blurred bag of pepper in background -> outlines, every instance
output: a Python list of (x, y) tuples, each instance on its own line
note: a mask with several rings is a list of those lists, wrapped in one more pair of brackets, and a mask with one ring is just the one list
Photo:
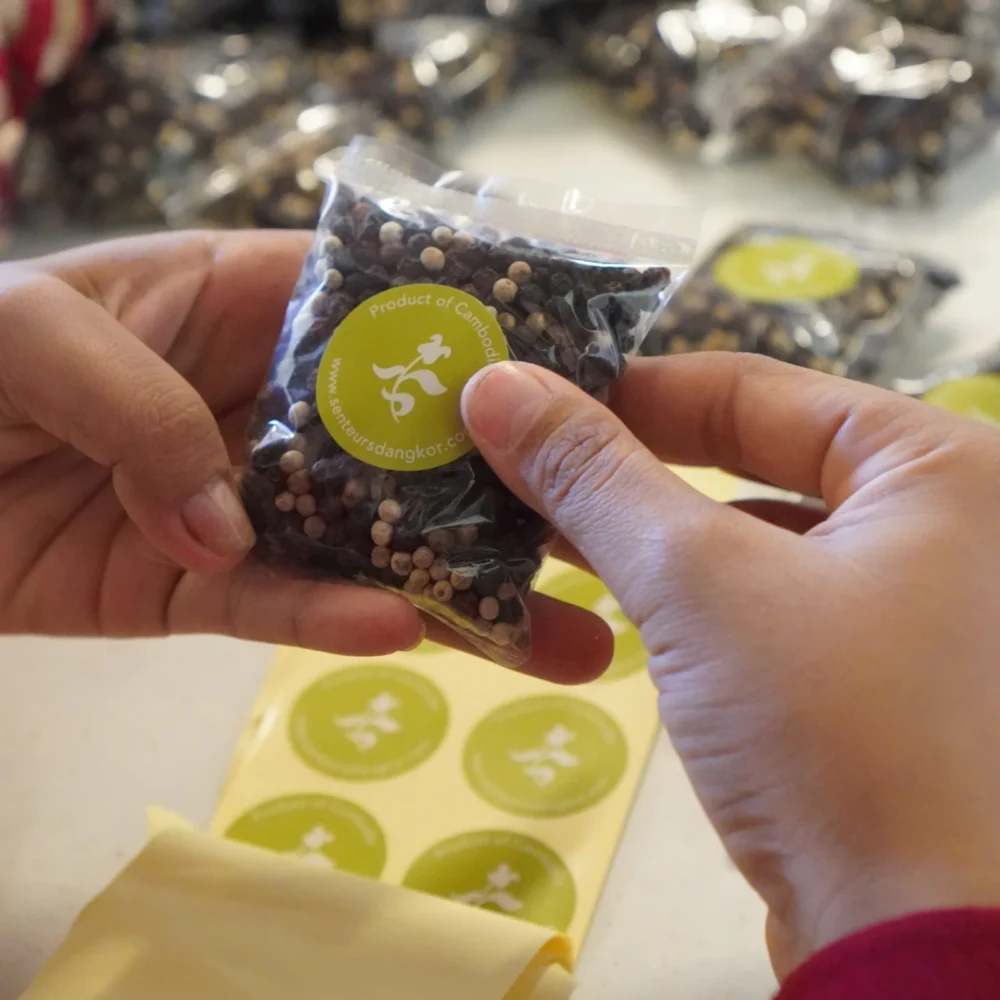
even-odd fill
[(963, 37), (907, 25), (858, 0), (838, 0), (803, 34), (748, 61), (713, 98), (713, 119), (717, 129), (728, 136), (736, 151), (798, 155), (810, 161), (838, 183), (878, 203), (903, 204), (925, 199), (955, 168), (986, 147), (1000, 125), (1000, 85), (994, 51)]
[(669, 142), (679, 150), (692, 150), (711, 133), (711, 120), (703, 105), (703, 90), (711, 86), (712, 78), (744, 59), (750, 51), (778, 40), (787, 30), (778, 14), (763, 13), (746, 0), (697, 0), (693, 3), (646, 3), (610, 4), (597, 8), (569, 8), (565, 25), (577, 60), (584, 69), (593, 72), (611, 88), (617, 105), (628, 113), (651, 121), (665, 132)]
[(556, 5), (560, 0), (338, 0), (341, 19), (345, 27), (353, 29), (362, 28), (373, 29), (381, 22), (393, 20), (412, 20), (434, 16), (485, 16), (507, 21), (523, 20), (543, 9)]
[(7, 223), (13, 214), (16, 197), (16, 163), (22, 145), (24, 130), (23, 121), (45, 90), (57, 83), (79, 55), (90, 43), (108, 16), (112, 6), (111, 0), (8, 0), (0, 6), (0, 222)]
[(536, 79), (556, 62), (556, 50), (542, 37), (501, 26), (483, 18), (426, 17), (421, 19), (381, 23), (374, 35), (375, 49), (370, 85), (385, 115), (414, 137), (426, 143), (451, 139), (458, 127), (477, 114), (495, 106), (519, 87)]
[(28, 131), (18, 170), (18, 220), (35, 227), (111, 225), (125, 227), (163, 222), (162, 205), (175, 187), (186, 182), (193, 163), (206, 162), (220, 165), (226, 161), (227, 144), (242, 132), (273, 118), (292, 96), (301, 94), (310, 78), (308, 64), (295, 40), (282, 34), (198, 36), (195, 42), (152, 44), (131, 42), (86, 54), (66, 78), (44, 96), (28, 120)]
[(197, 165), (164, 201), (163, 215), (169, 225), (180, 228), (201, 225), (229, 228), (310, 228), (316, 225), (335, 161), (333, 151), (349, 144), (356, 135), (369, 134), (388, 144), (403, 144), (407, 139), (395, 124), (381, 117), (372, 103), (361, 101), (334, 88), (315, 83), (304, 97), (283, 107), (274, 121), (241, 134), (227, 143), (225, 162)]
[(714, 249), (705, 260), (685, 276), (642, 348), (646, 356), (720, 350), (762, 354), (782, 361), (864, 381), (883, 381), (885, 364), (892, 348), (922, 332), (928, 313), (960, 282), (956, 274), (940, 263), (844, 234), (782, 226), (754, 225), (738, 229)]

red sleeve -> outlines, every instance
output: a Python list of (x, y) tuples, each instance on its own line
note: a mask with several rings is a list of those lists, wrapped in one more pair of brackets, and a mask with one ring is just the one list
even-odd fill
[(788, 979), (776, 1000), (932, 1000), (996, 1000), (1000, 995), (1000, 909), (968, 909), (917, 914), (863, 931), (837, 943), (812, 957)]

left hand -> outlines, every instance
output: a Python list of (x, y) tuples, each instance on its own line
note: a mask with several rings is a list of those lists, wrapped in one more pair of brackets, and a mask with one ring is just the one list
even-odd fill
[[(414, 606), (397, 595), (338, 582), (320, 583), (286, 579), (245, 558), (255, 538), (234, 486), (233, 467), (242, 461), (244, 435), (254, 398), (266, 374), (288, 300), (310, 242), (306, 233), (172, 234), (117, 241), (48, 258), (0, 266), (0, 633), (29, 632), (70, 635), (145, 636), (181, 632), (211, 632), (354, 655), (380, 655), (411, 647), (421, 639), (424, 627)], [(610, 637), (593, 616), (537, 596), (532, 601), (536, 650), (527, 670), (560, 682), (588, 680), (604, 668), (610, 653)]]

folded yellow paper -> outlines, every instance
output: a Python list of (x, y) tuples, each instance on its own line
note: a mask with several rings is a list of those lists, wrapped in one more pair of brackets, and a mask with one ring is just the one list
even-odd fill
[[(449, 900), (527, 920), (564, 933), (579, 945), (586, 932), (659, 727), (654, 692), (645, 671), (646, 657), (638, 634), (599, 581), (576, 569), (550, 561), (539, 584), (542, 591), (602, 614), (617, 636), (614, 664), (602, 680), (581, 689), (562, 689), (429, 643), (411, 652), (365, 661), (292, 650), (281, 652), (267, 678), (239, 747), (211, 829), (219, 835), (302, 859), (320, 869), (332, 867), (443, 896)], [(713, 470), (684, 471), (691, 484), (721, 501), (736, 497), (739, 482)]]
[(527, 923), (506, 920), (491, 913), (461, 908), (434, 897), (330, 870), (319, 871), (287, 858), (212, 838), (179, 826), (163, 823), (143, 852), (84, 910), (69, 936), (21, 1000), (420, 1000), (568, 1000), (572, 991), (570, 944), (565, 938)]

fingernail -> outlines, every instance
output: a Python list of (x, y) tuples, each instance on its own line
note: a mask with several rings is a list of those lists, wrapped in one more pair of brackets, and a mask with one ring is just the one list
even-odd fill
[(414, 643), (403, 650), (405, 652), (415, 650), (422, 645), (426, 637), (426, 625), (422, 622), (420, 625), (419, 635), (417, 639)]
[(254, 543), (255, 535), (242, 503), (230, 483), (222, 479), (217, 479), (187, 501), (182, 508), (182, 517), (185, 525), (195, 539), (215, 554), (221, 556), (230, 556), (248, 551)]
[(507, 453), (519, 446), (551, 398), (549, 390), (532, 374), (524, 368), (507, 362), (490, 365), (476, 374), (467, 384), (462, 397), (462, 414), (466, 425), (474, 434), (501, 453)]

